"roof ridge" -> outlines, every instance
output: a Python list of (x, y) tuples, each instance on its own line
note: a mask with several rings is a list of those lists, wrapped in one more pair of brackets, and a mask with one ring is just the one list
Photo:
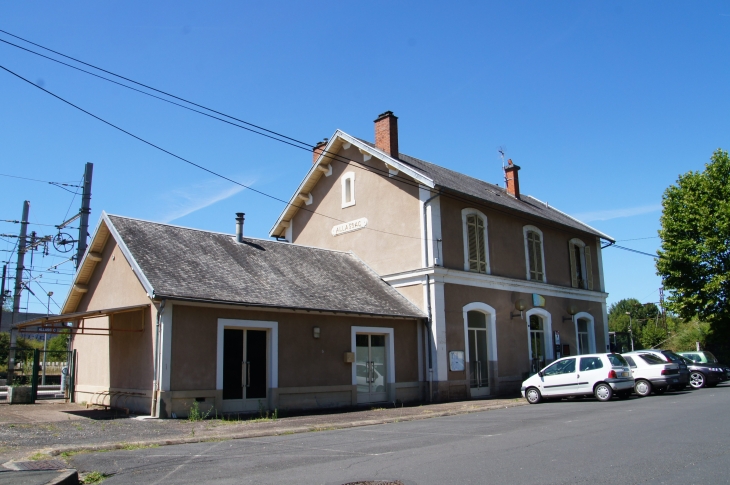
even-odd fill
[[(235, 238), (235, 234), (221, 232), (202, 229), (179, 225), (148, 220), (144, 219), (107, 213), (107, 216), (159, 225), (164, 226), (212, 234), (220, 235)], [(260, 238), (248, 236), (243, 236), (244, 239), (273, 243), (306, 248), (335, 253), (347, 254), (351, 253), (348, 251), (338, 250), (293, 243), (288, 241), (284, 241)]]

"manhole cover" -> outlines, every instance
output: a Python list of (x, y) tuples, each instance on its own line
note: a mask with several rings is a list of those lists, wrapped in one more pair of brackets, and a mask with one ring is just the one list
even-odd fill
[(362, 481), (350, 482), (342, 485), (404, 485), (403, 482), (396, 480), (397, 481), (384, 480), (386, 481), (380, 480), (366, 480)]
[(12, 463), (17, 470), (59, 470), (68, 468), (68, 465), (64, 462), (60, 460), (39, 460), (37, 461), (30, 461), (16, 462)]

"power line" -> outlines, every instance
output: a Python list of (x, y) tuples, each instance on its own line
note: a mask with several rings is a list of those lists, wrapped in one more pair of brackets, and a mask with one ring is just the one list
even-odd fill
[(75, 185), (58, 182), (48, 181), (36, 179), (24, 177), (7, 174), (1, 174), (0, 172), (0, 176), (26, 180), (31, 181), (50, 184), (56, 186), (60, 188), (69, 187), (78, 187)]
[(656, 259), (660, 258), (656, 255), (652, 255), (652, 254), (628, 248), (614, 244), (608, 247), (613, 247), (624, 250), (644, 255), (652, 257)]
[[(220, 118), (156, 96), (99, 75), (71, 65), (10, 42), (0, 39), (0, 41), (23, 50), (118, 85), (212, 118), (286, 144), (309, 151), (316, 146), (310, 144), (210, 108), (126, 77), (46, 47), (0, 29), (1, 32), (45, 50), (135, 84), (184, 102), (242, 123), (255, 128), (291, 141), (299, 145), (261, 133)], [(288, 205), (293, 204), (242, 184), (188, 160), (174, 154), (100, 118), (26, 79), (4, 67), (0, 66), (3, 69), (75, 108), (145, 143), (187, 163), (233, 183)], [(417, 182), (411, 181), (400, 175), (392, 176), (388, 170), (368, 166), (354, 160), (350, 160), (337, 154), (323, 153), (324, 158), (345, 163), (353, 163), (365, 170), (413, 187), (421, 187)], [(470, 199), (450, 193), (441, 192), (440, 196), (471, 203)], [(303, 207), (298, 208), (340, 222), (345, 222), (338, 219)], [(416, 239), (420, 238), (378, 230), (373, 228), (365, 227), (368, 229), (383, 233)], [(512, 215), (516, 214), (496, 208), (492, 208), (496, 211)], [(517, 215), (521, 219), (530, 221), (529, 218)]]

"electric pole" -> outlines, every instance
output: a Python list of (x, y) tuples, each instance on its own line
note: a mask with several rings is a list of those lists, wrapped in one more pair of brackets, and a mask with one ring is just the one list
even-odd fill
[(80, 219), (79, 234), (77, 246), (76, 268), (78, 271), (79, 266), (87, 248), (88, 224), (90, 210), (91, 189), (93, 170), (93, 163), (87, 162), (85, 168), (83, 185), (82, 206), (80, 212)]
[[(15, 324), (17, 316), (19, 312), (21, 299), (25, 252), (26, 246), (27, 230), (30, 201), (24, 201), (18, 245), (18, 253), (16, 266), (15, 289), (13, 300), (13, 309), (11, 325)], [(13, 376), (15, 364), (15, 350), (17, 338), (17, 330), (11, 326), (10, 335), (10, 346), (8, 358), (7, 381), (9, 385), (13, 383)]]

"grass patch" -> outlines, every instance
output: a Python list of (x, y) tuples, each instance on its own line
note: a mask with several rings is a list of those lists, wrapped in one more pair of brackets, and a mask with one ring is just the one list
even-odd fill
[(80, 483), (85, 484), (93, 484), (100, 483), (106, 479), (109, 475), (97, 471), (93, 471), (86, 474), (80, 479)]
[(37, 452), (35, 453), (28, 458), (33, 461), (45, 460), (50, 459), (50, 455), (43, 453)]
[(200, 411), (199, 404), (196, 400), (192, 405), (189, 411), (188, 418), (188, 422), (193, 422), (202, 421), (208, 418), (212, 410), (210, 409), (204, 413)]
[(142, 449), (154, 448), (158, 448), (160, 446), (157, 444), (124, 444), (121, 448), (117, 448), (119, 449), (128, 451)]

